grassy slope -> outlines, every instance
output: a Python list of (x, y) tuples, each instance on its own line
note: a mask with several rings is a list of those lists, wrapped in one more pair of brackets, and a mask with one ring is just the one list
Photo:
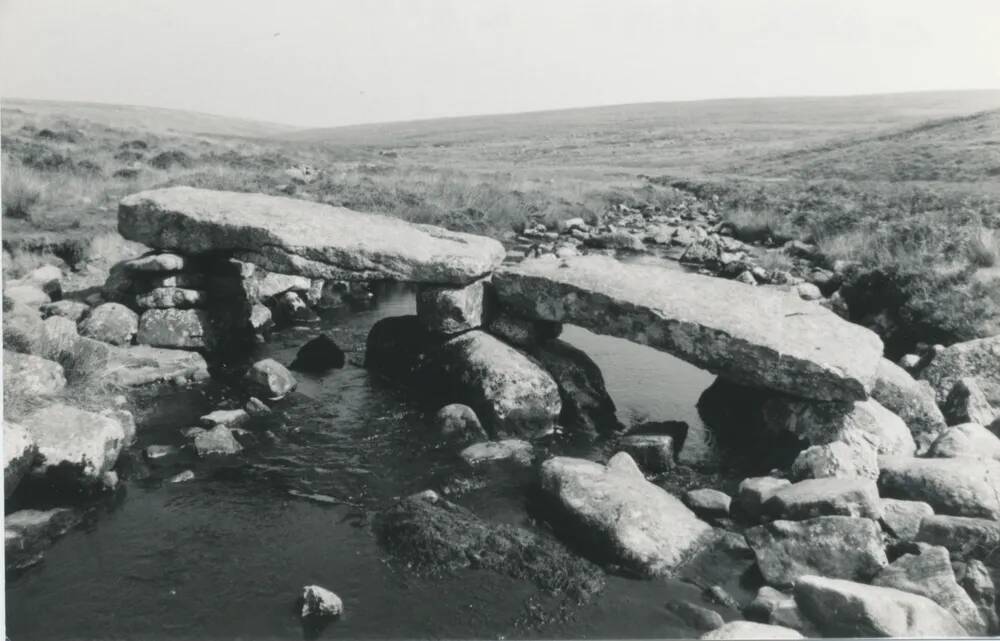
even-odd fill
[[(927, 336), (940, 341), (1000, 331), (1000, 287), (991, 275), (996, 269), (969, 256), (969, 245), (984, 237), (988, 255), (1000, 224), (1000, 137), (997, 132), (1000, 90), (830, 98), (758, 99), (649, 104), (296, 131), (276, 131), (270, 126), (146, 108), (9, 101), (3, 104), (4, 224), (5, 248), (41, 236), (45, 244), (73, 237), (84, 241), (114, 228), (117, 199), (138, 189), (175, 184), (290, 195), (500, 236), (528, 220), (551, 220), (579, 214), (596, 220), (610, 204), (645, 202), (669, 207), (681, 189), (716, 201), (723, 214), (744, 220), (760, 217), (819, 242), (829, 257), (857, 260), (894, 283), (909, 315), (934, 328)], [(309, 185), (293, 186), (283, 170), (299, 162), (321, 169), (323, 178)], [(165, 167), (152, 166), (158, 153), (182, 151), (189, 162)], [(74, 140), (39, 138), (42, 128), (73, 133)], [(122, 149), (140, 139), (148, 149)]]

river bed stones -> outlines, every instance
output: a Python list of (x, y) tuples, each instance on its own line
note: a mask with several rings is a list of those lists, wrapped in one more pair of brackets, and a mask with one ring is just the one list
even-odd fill
[(675, 441), (673, 436), (664, 434), (637, 434), (623, 437), (618, 443), (619, 449), (632, 457), (642, 470), (649, 474), (661, 474), (673, 468), (675, 463)]
[(536, 259), (495, 273), (492, 283), (501, 304), (522, 317), (578, 324), (596, 332), (624, 338), (659, 349), (738, 382), (822, 400), (859, 400), (868, 397), (883, 349), (876, 335), (796, 296), (762, 288), (749, 288), (734, 282), (652, 266), (624, 264), (606, 256), (581, 256), (558, 260)]
[(37, 564), (43, 560), (43, 552), (56, 538), (60, 537), (79, 523), (81, 515), (68, 508), (54, 508), (49, 510), (23, 509), (4, 516), (5, 546), (5, 565), (7, 570), (22, 570)]
[(440, 440), (450, 445), (463, 444), (487, 440), (488, 436), (475, 413), (470, 407), (459, 403), (451, 403), (440, 408), (435, 414), (432, 421), (436, 436)]
[[(165, 381), (184, 382), (206, 380), (209, 376), (206, 360), (201, 354), (185, 350), (160, 348), (143, 345), (137, 345), (124, 348), (107, 348), (96, 357), (103, 359), (103, 371), (106, 379), (113, 384), (125, 387), (137, 387), (151, 383)], [(85, 339), (81, 339), (80, 349), (86, 349)]]
[(1000, 522), (993, 519), (944, 515), (936, 514), (922, 518), (915, 540), (919, 542), (942, 546), (948, 549), (950, 553), (960, 558), (985, 558), (993, 553), (1000, 544)]
[(822, 478), (852, 478), (857, 477), (875, 480), (879, 477), (878, 454), (873, 443), (867, 439), (858, 438), (847, 441), (835, 441), (827, 444), (810, 446), (799, 453), (794, 461), (790, 470), (790, 476), (796, 480)]
[(194, 435), (193, 443), (196, 454), (202, 457), (224, 456), (237, 454), (243, 449), (229, 428), (220, 424), (208, 430), (204, 430)]
[(732, 500), (730, 496), (721, 491), (709, 488), (701, 488), (686, 492), (683, 498), (684, 503), (698, 516), (705, 519), (729, 518)]
[(90, 412), (61, 404), (54, 404), (33, 412), (20, 421), (37, 446), (40, 458), (35, 470), (55, 482), (77, 485), (94, 485), (102, 482), (102, 477), (113, 468), (126, 441), (126, 435), (122, 424), (110, 415)]
[(463, 449), (460, 453), (461, 458), (469, 467), (476, 467), (489, 462), (502, 461), (511, 461), (519, 465), (526, 466), (530, 465), (533, 457), (533, 448), (531, 444), (525, 441), (517, 439), (505, 439), (498, 441), (486, 441), (473, 444)]
[(878, 483), (884, 497), (923, 501), (929, 504), (939, 514), (1000, 519), (1000, 462), (967, 457), (926, 459), (898, 457), (881, 458), (882, 471)]
[(397, 218), (365, 213), (298, 199), (181, 187), (144, 191), (124, 198), (119, 205), (118, 228), (123, 236), (155, 248), (177, 250), (189, 254), (232, 252), (271, 271), (314, 278), (345, 280), (390, 280), (448, 285), (466, 285), (491, 272), (502, 262), (505, 252), (500, 242), (483, 237), (448, 231), (438, 227), (412, 224)]
[(275, 360), (270, 358), (258, 361), (251, 366), (244, 377), (248, 384), (265, 394), (269, 400), (280, 400), (293, 391), (297, 386), (297, 381), (290, 371)]
[(563, 328), (562, 323), (526, 319), (511, 315), (501, 310), (496, 313), (489, 314), (484, 327), (487, 331), (515, 347), (527, 349), (531, 349), (544, 344), (559, 337)]
[(744, 534), (757, 559), (757, 564), (766, 583), (779, 587), (794, 585), (799, 576), (815, 574), (823, 576), (858, 580), (870, 580), (888, 563), (882, 544), (881, 532), (876, 522), (870, 519), (841, 516), (824, 516), (802, 521), (779, 520), (749, 529)]
[(805, 615), (827, 636), (855, 637), (967, 637), (967, 632), (949, 612), (926, 597), (892, 588), (868, 585), (846, 580), (816, 576), (802, 576), (795, 584), (794, 592), (796, 600)]
[(745, 479), (738, 485), (736, 504), (742, 516), (752, 519), (758, 518), (762, 513), (762, 508), (764, 504), (778, 489), (789, 486), (792, 482), (787, 479), (778, 478), (770, 476), (754, 477)]
[(712, 535), (712, 527), (700, 520), (680, 501), (661, 488), (647, 481), (635, 463), (627, 454), (618, 453), (605, 466), (588, 460), (565, 457), (555, 457), (544, 462), (541, 468), (541, 490), (553, 507), (552, 516), (557, 533), (575, 539), (594, 559), (614, 563), (644, 576), (662, 576), (673, 572), (687, 559), (705, 545)]

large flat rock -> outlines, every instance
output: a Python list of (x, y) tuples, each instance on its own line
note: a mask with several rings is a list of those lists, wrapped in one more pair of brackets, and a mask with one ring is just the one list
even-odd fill
[(455, 232), (432, 226), (411, 224), (399, 219), (290, 198), (179, 187), (143, 191), (126, 197), (120, 202), (118, 228), (123, 236), (155, 248), (190, 254), (224, 251), (278, 273), (339, 280), (391, 280), (437, 284), (467, 284), (487, 274), (500, 265), (505, 253), (501, 243), (488, 238)]
[(606, 256), (580, 256), (563, 259), (533, 259), (495, 273), (493, 283), (501, 303), (523, 317), (578, 324), (598, 333), (621, 337), (656, 348), (741, 383), (787, 392), (797, 396), (822, 400), (860, 400), (867, 397), (873, 385), (882, 353), (882, 342), (873, 332), (843, 320), (817, 304), (803, 301), (793, 294), (655, 266), (626, 264)]

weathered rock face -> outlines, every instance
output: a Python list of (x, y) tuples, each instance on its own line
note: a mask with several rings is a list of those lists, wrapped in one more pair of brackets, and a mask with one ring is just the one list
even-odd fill
[(616, 415), (616, 407), (606, 388), (602, 372), (597, 364), (584, 352), (561, 340), (553, 339), (537, 345), (529, 352), (554, 379), (558, 387), (562, 406), (559, 421), (567, 430), (591, 435), (613, 433), (623, 428)]
[(105, 303), (93, 309), (90, 314), (79, 326), (79, 331), (81, 335), (118, 346), (130, 344), (138, 329), (138, 317), (132, 310), (118, 303)]
[(150, 309), (143, 313), (139, 320), (137, 343), (156, 347), (188, 349), (200, 349), (209, 348), (212, 344), (213, 338), (210, 319), (204, 310), (194, 309)]
[(905, 554), (885, 568), (873, 579), (872, 584), (896, 589), (924, 596), (930, 599), (952, 614), (971, 636), (982, 636), (988, 633), (987, 622), (983, 619), (971, 598), (957, 582), (952, 568), (950, 555), (944, 547), (936, 546), (929, 546), (921, 548), (918, 554)]
[(954, 385), (948, 395), (944, 405), (944, 412), (949, 424), (976, 423), (985, 426), (991, 425), (1000, 415), (997, 410), (992, 407), (985, 393), (980, 387), (976, 378), (967, 377), (958, 380)]
[(448, 231), (437, 227), (411, 224), (397, 218), (368, 214), (297, 199), (179, 187), (139, 192), (123, 199), (119, 207), (119, 232), (126, 237), (160, 249), (174, 249), (191, 255), (219, 251), (238, 252), (237, 257), (284, 274), (339, 280), (387, 280), (460, 285), (467, 284), (493, 271), (501, 262), (505, 253), (501, 244), (492, 239)]
[(994, 433), (982, 426), (974, 423), (966, 423), (948, 428), (935, 440), (928, 451), (928, 456), (943, 458), (965, 457), (984, 458), (1000, 460), (1000, 439)]
[(922, 518), (915, 541), (946, 547), (954, 555), (961, 558), (985, 558), (993, 553), (1000, 544), (1000, 522), (990, 519), (942, 515), (933, 515)]
[(430, 573), (448, 573), (475, 566), (517, 578), (529, 579), (542, 589), (554, 593), (562, 593), (578, 600), (585, 600), (604, 589), (604, 578), (600, 570), (589, 562), (569, 553), (557, 542), (524, 529), (504, 524), (487, 523), (466, 509), (443, 499), (430, 490), (403, 499), (376, 518), (375, 529), (379, 542), (411, 568)]
[(747, 621), (732, 621), (701, 636), (700, 639), (705, 640), (742, 639), (752, 640), (775, 639), (800, 639), (804, 638), (802, 634), (795, 630), (784, 626), (765, 624)]
[(428, 331), (445, 335), (451, 335), (480, 327), (483, 321), (485, 282), (481, 280), (460, 288), (425, 285), (419, 288), (417, 294), (417, 315)]
[(499, 340), (479, 330), (473, 330), (449, 340), (431, 352), (421, 367), (421, 377), (439, 394), (444, 394), (447, 400), (466, 404), (473, 408), (485, 427), (493, 434), (532, 435), (553, 425), (562, 411), (558, 389), (550, 375), (530, 358)]
[(802, 610), (817, 626), (824, 635), (847, 637), (955, 637), (966, 636), (966, 631), (950, 613), (926, 597), (886, 587), (872, 586), (845, 580), (816, 576), (802, 576), (796, 583), (794, 592), (796, 600)]
[(952, 388), (959, 379), (967, 377), (975, 378), (991, 403), (1000, 404), (1000, 361), (1000, 335), (979, 339), (952, 345), (939, 352), (919, 376), (929, 382), (935, 390), (939, 404), (943, 404)]
[(875, 519), (881, 518), (881, 507), (877, 486), (873, 480), (857, 478), (821, 478), (801, 481), (797, 483), (779, 488), (765, 501), (762, 507), (764, 514), (774, 519), (795, 520), (809, 519), (814, 517), (838, 515)]
[(825, 516), (803, 521), (776, 521), (746, 530), (746, 537), (757, 558), (757, 562), (766, 583), (780, 587), (793, 585), (800, 576), (813, 574), (847, 579), (868, 580), (880, 571), (888, 562), (882, 544), (881, 535), (878, 525), (870, 519), (839, 516)]
[(36, 469), (59, 481), (88, 484), (99, 483), (103, 475), (112, 469), (126, 441), (126, 434), (120, 422), (110, 415), (93, 413), (65, 405), (55, 404), (33, 412), (23, 419), (22, 424), (36, 444), (41, 460)]
[(670, 573), (705, 544), (712, 533), (712, 527), (698, 519), (683, 503), (659, 487), (647, 481), (628, 455), (621, 453), (614, 456), (607, 466), (581, 459), (558, 457), (547, 460), (541, 467), (541, 486), (543, 492), (555, 505), (556, 529), (565, 536), (574, 538), (597, 559), (615, 563), (646, 576), (664, 575)]
[(934, 514), (933, 509), (926, 503), (919, 501), (909, 501), (896, 499), (882, 498), (881, 502), (882, 508), (882, 523), (893, 536), (902, 541), (911, 541), (916, 538), (923, 519)]
[(879, 487), (883, 495), (890, 498), (925, 501), (939, 514), (1000, 519), (1000, 462), (966, 457), (928, 459), (893, 457), (881, 459), (882, 471), (879, 481)]
[(493, 284), (501, 303), (523, 317), (579, 324), (596, 332), (622, 337), (660, 349), (738, 382), (823, 400), (858, 400), (866, 397), (873, 384), (883, 346), (875, 334), (844, 321), (824, 308), (800, 300), (797, 296), (761, 288), (750, 288), (735, 282), (649, 266), (624, 264), (608, 257), (582, 256), (561, 260), (530, 260), (495, 274)]
[(10, 395), (22, 397), (53, 395), (58, 393), (66, 387), (66, 380), (63, 369), (59, 364), (37, 356), (8, 351), (4, 350), (4, 359), (3, 384), (5, 395)]
[(872, 395), (881, 405), (901, 418), (910, 430), (921, 451), (945, 428), (945, 419), (937, 404), (933, 388), (925, 381), (916, 381), (902, 368), (883, 358), (880, 362)]
[(850, 403), (815, 402), (786, 398), (773, 398), (766, 403), (764, 409), (765, 421), (769, 428), (777, 432), (784, 431), (795, 434), (813, 444), (824, 444), (841, 441), (854, 445), (869, 441), (880, 455), (912, 456), (917, 448), (909, 430), (901, 419), (872, 399)]
[(8, 499), (17, 487), (20, 481), (33, 464), (38, 454), (38, 449), (29, 432), (22, 425), (4, 420), (3, 425), (4, 494)]

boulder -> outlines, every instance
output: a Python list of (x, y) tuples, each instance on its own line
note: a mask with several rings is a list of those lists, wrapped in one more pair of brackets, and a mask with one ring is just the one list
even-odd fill
[(765, 624), (747, 621), (732, 621), (701, 636), (700, 639), (705, 640), (740, 639), (756, 640), (781, 639), (800, 639), (804, 638), (802, 634), (795, 630), (784, 626)]
[(927, 381), (917, 381), (904, 369), (883, 358), (880, 362), (876, 375), (875, 385), (872, 391), (872, 397), (887, 409), (901, 418), (910, 430), (921, 451), (945, 428), (945, 419), (937, 404), (934, 390)]
[(646, 265), (620, 263), (612, 258), (594, 255), (557, 259), (533, 259), (495, 273), (492, 283), (501, 304), (520, 317), (577, 324), (596, 332), (620, 337), (654, 347), (738, 382), (822, 400), (858, 400), (866, 398), (872, 387), (883, 346), (876, 335), (794, 295), (765, 288), (750, 288), (732, 281)]
[(79, 325), (79, 333), (83, 336), (118, 346), (130, 344), (138, 331), (138, 316), (130, 308), (118, 303), (105, 303), (94, 308), (89, 315)]
[(9, 498), (16, 489), (21, 480), (35, 462), (38, 455), (38, 448), (28, 430), (19, 424), (8, 421), (3, 421), (3, 441), (4, 479), (4, 489), (5, 499)]
[(485, 281), (480, 280), (463, 287), (451, 287), (423, 285), (418, 288), (416, 297), (417, 309), (417, 316), (429, 332), (445, 335), (451, 335), (480, 327), (483, 321)]
[(42, 330), (42, 321), (37, 310), (21, 304), (14, 303), (4, 295), (2, 330), (3, 328), (3, 349), (20, 353), (35, 353), (37, 342)]
[(481, 568), (512, 577), (529, 580), (548, 592), (565, 594), (576, 600), (587, 600), (604, 588), (604, 574), (591, 563), (567, 551), (556, 541), (532, 531), (510, 525), (486, 522), (467, 509), (445, 500), (432, 491), (425, 491), (405, 498), (376, 517), (374, 528), (378, 541), (408, 568), (433, 574), (452, 573), (469, 568)]
[[(977, 423), (984, 426), (990, 426), (1000, 414), (990, 403), (985, 393), (980, 387), (976, 378), (966, 377), (955, 382), (944, 403), (943, 410), (949, 425), (969, 423)], [(1000, 369), (1000, 361), (996, 365)]]
[(995, 634), (1000, 626), (1000, 621), (996, 607), (996, 592), (994, 583), (989, 570), (981, 560), (973, 559), (963, 563), (953, 563), (956, 579), (972, 600), (987, 628), (987, 634)]
[(742, 515), (751, 519), (755, 519), (761, 515), (763, 505), (773, 494), (776, 490), (791, 485), (790, 480), (767, 476), (762, 477), (754, 477), (745, 479), (739, 484), (737, 493), (736, 502)]
[(189, 349), (205, 349), (211, 346), (213, 339), (210, 319), (204, 310), (194, 309), (149, 309), (140, 316), (136, 342), (142, 345), (149, 345), (155, 347)]
[(764, 405), (765, 422), (768, 428), (776, 432), (786, 431), (796, 435), (814, 445), (826, 444), (841, 440), (853, 446), (867, 441), (874, 445), (879, 455), (912, 456), (916, 450), (916, 445), (906, 424), (897, 416), (872, 399), (852, 402), (820, 402), (779, 397), (771, 399)]
[(952, 614), (970, 636), (985, 636), (988, 632), (987, 622), (981, 616), (976, 605), (956, 580), (952, 567), (949, 552), (942, 546), (923, 546), (914, 554), (904, 554), (882, 570), (872, 581), (873, 585), (893, 588), (927, 597)]
[(882, 524), (893, 536), (902, 541), (912, 541), (916, 539), (923, 519), (934, 514), (933, 508), (926, 503), (919, 501), (912, 501), (884, 498), (881, 500), (882, 512)]
[(607, 390), (601, 369), (586, 353), (563, 341), (553, 338), (535, 345), (529, 352), (553, 378), (557, 385), (562, 406), (558, 421), (567, 431), (591, 435), (612, 433), (621, 430), (622, 426), (617, 418), (615, 405)]
[(343, 611), (343, 604), (341, 598), (331, 591), (316, 585), (308, 585), (303, 587), (301, 616), (305, 618), (310, 617), (336, 617), (341, 615)]
[(64, 404), (54, 404), (33, 412), (24, 418), (22, 424), (37, 445), (40, 461), (35, 469), (55, 481), (71, 484), (95, 485), (101, 482), (103, 476), (113, 468), (126, 440), (125, 430), (120, 422), (111, 416), (82, 410)]
[(417, 375), (420, 366), (426, 358), (427, 352), (441, 343), (427, 331), (415, 315), (383, 318), (372, 326), (366, 339), (365, 367), (373, 372), (407, 385), (418, 385), (423, 382)]
[(875, 480), (879, 474), (877, 450), (871, 441), (865, 438), (861, 438), (848, 441), (836, 441), (822, 445), (811, 446), (801, 451), (797, 456), (791, 467), (790, 474), (794, 479), (839, 478), (863, 478)]
[(1000, 522), (990, 519), (942, 515), (933, 515), (922, 518), (915, 541), (945, 547), (954, 555), (961, 558), (986, 558), (992, 555), (1000, 544)]
[(272, 411), (269, 406), (259, 399), (255, 397), (251, 397), (244, 406), (244, 411), (251, 417), (256, 417), (270, 415)]
[(231, 252), (270, 271), (316, 278), (340, 280), (390, 280), (433, 284), (466, 285), (493, 271), (502, 262), (505, 253), (501, 244), (495, 240), (446, 230), (438, 227), (412, 224), (398, 218), (360, 212), (299, 199), (181, 187), (173, 187), (136, 193), (120, 201), (117, 227), (123, 236), (156, 248), (179, 250), (189, 254)]
[(870, 519), (841, 516), (824, 516), (802, 521), (776, 521), (748, 529), (745, 536), (756, 557), (758, 566), (766, 583), (780, 587), (793, 585), (800, 576), (814, 574), (848, 579), (867, 580), (877, 574), (888, 562), (882, 543), (881, 533), (877, 524)]
[(233, 435), (230, 429), (223, 425), (217, 425), (211, 429), (200, 432), (194, 436), (194, 447), (197, 454), (203, 457), (222, 455), (233, 455), (242, 451), (242, 447)]
[(821, 478), (802, 481), (776, 489), (762, 506), (762, 513), (770, 518), (789, 520), (801, 520), (822, 516), (840, 515), (878, 520), (881, 516), (881, 505), (877, 487), (874, 480), (858, 478)]
[[(72, 370), (79, 366), (80, 355), (87, 350), (81, 348), (79, 335), (77, 329), (77, 324), (65, 317), (55, 316), (43, 320), (42, 331), (35, 348), (37, 355), (50, 360), (65, 364)], [(66, 371), (67, 379), (72, 379), (76, 371)]]
[(617, 564), (645, 576), (665, 575), (673, 571), (691, 555), (704, 546), (712, 534), (712, 527), (698, 519), (683, 503), (658, 486), (646, 481), (636, 464), (627, 454), (619, 453), (606, 466), (582, 459), (559, 457), (549, 459), (541, 466), (541, 490), (555, 510), (551, 512), (557, 532), (574, 539), (595, 558)]
[(288, 369), (273, 359), (269, 358), (254, 363), (245, 375), (245, 380), (252, 386), (266, 394), (268, 400), (279, 400), (295, 389), (297, 385), (297, 381)]
[(472, 444), (462, 450), (459, 455), (465, 463), (472, 467), (488, 462), (509, 460), (521, 465), (530, 465), (533, 454), (533, 449), (530, 443), (516, 439), (506, 439), (499, 441), (489, 441)]
[[(109, 348), (100, 357), (104, 362), (102, 376), (112, 384), (127, 387), (136, 387), (160, 381), (197, 381), (207, 379), (209, 375), (205, 358), (197, 353), (184, 350), (158, 348), (145, 345), (136, 345), (125, 348)], [(81, 339), (78, 349), (85, 350), (89, 347), (86, 339)]]
[(83, 319), (90, 310), (90, 306), (83, 302), (72, 300), (60, 300), (55, 302), (44, 304), (39, 308), (43, 318), (47, 318), (55, 316), (63, 317), (67, 318), (75, 323)]
[(928, 381), (935, 390), (938, 403), (944, 404), (954, 385), (962, 378), (973, 377), (986, 394), (989, 403), (1000, 405), (1000, 369), (997, 365), (1000, 360), (1000, 335), (954, 344), (939, 351), (932, 360), (920, 373), (921, 378)]
[(441, 407), (436, 413), (433, 419), (434, 429), (439, 439), (450, 444), (461, 444), (479, 441), (485, 441), (488, 437), (475, 413), (470, 407), (457, 403), (453, 403)]
[(643, 470), (650, 474), (661, 474), (673, 468), (675, 456), (675, 444), (673, 436), (664, 434), (637, 434), (623, 437), (618, 443), (620, 450), (630, 455)]
[(705, 607), (694, 604), (688, 601), (672, 601), (667, 603), (667, 609), (680, 618), (683, 623), (696, 630), (713, 630), (724, 625), (724, 620), (718, 612)]
[(816, 576), (802, 576), (796, 582), (794, 592), (796, 601), (804, 614), (814, 623), (824, 636), (857, 637), (952, 637), (967, 636), (966, 632), (950, 613), (928, 598), (888, 587), (872, 586), (841, 579)]
[(37, 396), (49, 396), (58, 394), (65, 388), (66, 382), (63, 367), (55, 362), (36, 356), (3, 350), (3, 384), (5, 397), (14, 398), (23, 398)]
[(878, 483), (880, 490), (885, 497), (922, 501), (927, 503), (939, 514), (1000, 519), (1000, 462), (966, 457), (925, 459), (898, 457), (881, 458), (882, 470)]
[(532, 435), (551, 428), (562, 411), (557, 385), (550, 375), (529, 357), (488, 334), (479, 330), (473, 330), (448, 340), (430, 353), (421, 367), (421, 378), (434, 394), (447, 401), (464, 403), (473, 409), (491, 435)]
[(207, 305), (207, 294), (201, 290), (172, 287), (159, 287), (136, 297), (136, 305), (143, 309), (158, 309), (177, 308), (181, 309), (203, 307)]
[(732, 501), (731, 497), (723, 492), (708, 488), (704, 488), (687, 491), (683, 498), (684, 503), (700, 517), (709, 519), (728, 518), (730, 514), (730, 508)]
[(991, 431), (975, 423), (965, 423), (947, 428), (932, 444), (928, 451), (928, 456), (940, 458), (969, 457), (1000, 460), (1000, 439)]
[(264, 305), (259, 303), (251, 305), (248, 321), (252, 330), (259, 333), (264, 333), (270, 330), (274, 325), (272, 318), (272, 313), (270, 309)]
[(640, 252), (644, 251), (645, 247), (641, 237), (632, 234), (625, 231), (611, 231), (593, 234), (583, 241), (586, 246), (602, 249), (610, 249)]
[(316, 374), (320, 374), (331, 369), (336, 369), (344, 367), (346, 361), (345, 354), (333, 340), (325, 334), (320, 334), (303, 345), (298, 351), (295, 358), (290, 367), (293, 370)]

